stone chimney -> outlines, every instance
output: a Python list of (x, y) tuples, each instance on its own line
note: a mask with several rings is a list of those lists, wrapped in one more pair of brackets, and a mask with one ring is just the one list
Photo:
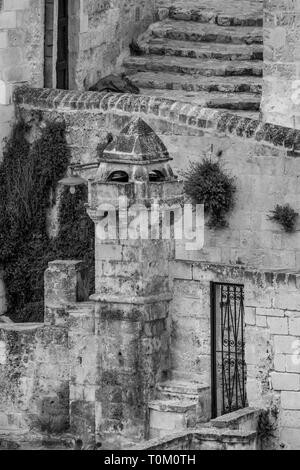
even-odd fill
[(160, 233), (163, 225), (153, 208), (165, 207), (164, 215), (175, 205), (183, 202), (182, 187), (173, 173), (170, 163), (171, 159), (165, 145), (149, 126), (142, 119), (133, 119), (106, 149), (101, 160), (95, 179), (89, 181), (89, 195), (88, 212), (96, 227), (96, 293), (92, 298), (96, 305), (96, 332), (98, 345), (97, 362), (99, 373), (99, 387), (96, 394), (96, 437), (121, 447), (126, 443), (145, 438), (148, 415), (148, 402), (152, 399), (156, 383), (169, 373), (169, 339), (167, 324), (171, 294), (169, 282), (169, 263), (174, 253), (174, 239), (166, 232)]

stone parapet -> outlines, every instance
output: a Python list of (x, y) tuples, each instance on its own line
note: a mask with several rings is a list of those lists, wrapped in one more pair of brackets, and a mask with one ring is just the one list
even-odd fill
[(67, 91), (43, 89), (35, 89), (24, 87), (15, 92), (15, 104), (22, 106), (30, 106), (40, 109), (93, 110), (97, 110), (103, 113), (117, 113), (122, 112), (149, 116), (153, 115), (166, 121), (210, 132), (217, 132), (224, 135), (248, 139), (282, 148), (296, 156), (298, 151), (300, 152), (300, 131), (287, 127), (266, 123), (220, 111), (201, 107), (160, 97), (155, 97), (139, 95), (104, 93)]

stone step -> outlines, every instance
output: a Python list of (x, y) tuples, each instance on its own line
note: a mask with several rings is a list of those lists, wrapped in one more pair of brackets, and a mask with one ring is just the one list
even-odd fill
[(11, 427), (9, 428), (0, 428), (0, 450), (75, 450), (72, 442), (73, 438), (71, 436), (67, 439), (63, 436), (55, 437), (51, 437), (48, 435), (39, 434), (32, 431), (26, 431)]
[(216, 109), (235, 110), (260, 111), (261, 95), (257, 94), (238, 93), (198, 92), (192, 92), (173, 90), (147, 89), (141, 89), (141, 94), (149, 96), (156, 96), (185, 102), (204, 107)]
[(245, 27), (235, 26), (221, 26), (214, 24), (206, 24), (182, 21), (177, 21), (170, 19), (162, 21), (151, 25), (147, 34), (157, 38), (166, 38), (176, 40), (198, 42), (209, 42), (226, 44), (230, 43), (235, 44), (263, 44), (263, 32), (262, 28)]
[(196, 425), (197, 405), (197, 400), (172, 400), (156, 400), (149, 403), (149, 411), (150, 415), (149, 420), (149, 435), (150, 439), (164, 436), (170, 434), (170, 432), (177, 432)]
[(128, 74), (132, 74), (139, 72), (151, 71), (181, 74), (208, 76), (240, 76), (244, 75), (251, 76), (262, 76), (263, 70), (263, 62), (259, 61), (233, 61), (207, 60), (199, 61), (194, 59), (178, 57), (171, 57), (167, 56), (163, 57), (155, 56), (146, 56), (142, 57), (131, 57), (126, 60), (124, 64)]
[(260, 450), (259, 442), (256, 431), (249, 431), (225, 429), (219, 429), (211, 427), (198, 427), (195, 429), (188, 429), (184, 431), (174, 432), (162, 437), (159, 436), (147, 441), (142, 442), (138, 445), (130, 448), (131, 451), (160, 451), (163, 449), (178, 451), (178, 449), (189, 451), (205, 451), (210, 450), (231, 451), (235, 450), (239, 451)]
[(196, 405), (194, 420), (197, 423), (207, 422), (210, 418), (210, 388), (208, 385), (198, 381), (180, 379), (175, 380), (171, 380), (156, 384), (156, 396), (157, 400), (169, 403), (195, 403)]
[(210, 425), (217, 428), (222, 429), (236, 429), (246, 431), (257, 431), (259, 418), (262, 410), (254, 408), (247, 407), (219, 417), (210, 421)]
[(0, 411), (0, 429), (3, 430), (9, 431), (14, 430), (20, 430), (20, 432), (25, 432), (28, 428), (26, 422), (24, 421), (24, 417), (22, 413), (11, 411)]
[(151, 38), (146, 42), (139, 43), (140, 48), (144, 54), (173, 56), (180, 57), (186, 57), (198, 59), (215, 59), (235, 61), (238, 60), (263, 60), (263, 47), (259, 45), (231, 44), (209, 43), (175, 40), (164, 38)]
[(192, 21), (207, 23), (207, 22), (214, 23), (224, 26), (232, 25), (235, 26), (262, 26), (263, 22), (263, 11), (262, 4), (256, 1), (246, 0), (219, 2), (219, 0), (210, 0), (210, 3), (205, 0), (198, 0), (196, 1), (179, 1), (170, 7), (169, 12), (169, 16), (173, 19), (177, 20)]
[(194, 397), (198, 397), (199, 393), (202, 393), (203, 389), (207, 390), (207, 385), (202, 383), (184, 380), (178, 380), (170, 380), (159, 383), (156, 386), (156, 390), (163, 393), (174, 394), (174, 393), (179, 394), (183, 394), (187, 396), (190, 395)]
[(253, 93), (260, 94), (262, 91), (262, 78), (253, 76), (249, 77), (245, 76), (229, 77), (195, 77), (191, 76), (187, 77), (180, 74), (176, 74), (156, 72), (138, 72), (130, 77), (133, 83), (141, 89), (149, 89), (181, 90), (189, 92), (210, 92), (233, 93)]

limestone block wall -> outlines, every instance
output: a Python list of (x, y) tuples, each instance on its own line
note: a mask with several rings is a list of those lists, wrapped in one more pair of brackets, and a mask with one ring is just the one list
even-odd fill
[(0, 327), (0, 407), (0, 422), (2, 428), (10, 427), (30, 430), (56, 432), (67, 430), (69, 423), (69, 379), (68, 342), (66, 333), (62, 328), (50, 327), (44, 328), (42, 324), (32, 325), (21, 325), (7, 324)]
[(174, 377), (188, 379), (199, 378), (210, 385), (211, 375), (210, 282), (242, 283), (245, 287), (245, 314), (247, 386), (247, 395), (249, 406), (257, 408), (278, 410), (278, 416), (274, 429), (275, 437), (273, 445), (291, 449), (300, 449), (300, 308), (300, 274), (247, 271), (241, 267), (176, 261), (172, 266), (171, 275), (173, 279), (173, 300), (170, 311), (171, 353), (171, 369)]
[(43, 55), (44, 33), (44, 0), (2, 0), (0, 8), (0, 79), (9, 82), (17, 82), (28, 81), (34, 86), (43, 86)]
[(299, 17), (300, 9), (299, 2), (287, 0), (264, 0), (264, 80), (262, 106), (263, 117), (265, 121), (300, 129), (299, 103), (300, 89), (299, 58), (299, 49), (300, 45), (299, 32)]
[(276, 273), (266, 273), (250, 276), (246, 274), (246, 357), (248, 376), (247, 389), (250, 406), (267, 407), (279, 409), (277, 437), (279, 444), (288, 449), (300, 449), (300, 443), (300, 306), (300, 274)]
[[(83, 385), (82, 378), (83, 366), (87, 375), (86, 361), (91, 352), (89, 348), (84, 356), (86, 337), (90, 347), (90, 326), (93, 321), (93, 311), (82, 310), (85, 305), (84, 288), (85, 270), (83, 264), (79, 261), (57, 261), (50, 263), (45, 275), (45, 324), (1, 324), (0, 329), (0, 426), (6, 428), (10, 426), (26, 430), (45, 431), (56, 433), (68, 430), (71, 423), (74, 427), (76, 414), (74, 405), (70, 412), (70, 404), (80, 401), (79, 392)], [(89, 390), (88, 383), (85, 383), (85, 399), (89, 402), (87, 395)], [(81, 422), (89, 417), (87, 413), (81, 413)], [(75, 310), (71, 315), (68, 309)], [(89, 358), (95, 365), (95, 360)]]
[[(80, 4), (76, 2), (80, 10), (76, 15), (80, 14), (80, 22), (79, 41), (77, 45), (70, 43), (71, 51), (77, 53), (76, 66), (74, 63), (75, 81), (75, 88), (83, 89), (95, 84), (99, 78), (103, 77), (115, 71), (121, 70), (122, 62), (125, 56), (129, 54), (129, 44), (153, 22), (155, 11), (155, 0), (81, 0)], [(70, 22), (70, 41), (76, 34)]]
[(14, 108), (11, 101), (11, 88), (12, 84), (24, 82), (29, 82), (34, 86), (43, 86), (43, 61), (44, 25), (43, 21), (44, 15), (44, 0), (3, 0), (0, 4), (0, 163), (2, 159), (3, 139), (9, 136), (14, 119)]
[(216, 231), (206, 228), (204, 249), (197, 251), (186, 251), (184, 246), (177, 245), (177, 259), (239, 264), (259, 268), (267, 268), (300, 270), (300, 219), (295, 233), (286, 234), (281, 227), (268, 219), (269, 212), (274, 209), (275, 205), (288, 203), (300, 213), (300, 188), (299, 184), (300, 166), (299, 152), (300, 134), (297, 130), (262, 123), (252, 120), (165, 99), (131, 95), (122, 95), (39, 90), (26, 89), (19, 92), (16, 97), (20, 114), (25, 116), (32, 109), (42, 110), (43, 119), (65, 120), (67, 131), (66, 136), (74, 161), (85, 163), (97, 160), (98, 146), (106, 142), (108, 132), (117, 135), (133, 116), (140, 115), (156, 132), (163, 140), (174, 159), (173, 166), (179, 175), (186, 169), (190, 160), (199, 161), (208, 155), (220, 160), (226, 170), (236, 177), (237, 193), (235, 208), (228, 218), (228, 228)]

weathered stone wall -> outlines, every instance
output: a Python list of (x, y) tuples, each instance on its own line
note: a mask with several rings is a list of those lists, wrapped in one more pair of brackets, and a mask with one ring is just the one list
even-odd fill
[(264, 80), (262, 106), (263, 118), (265, 121), (299, 129), (300, 127), (299, 104), (300, 77), (299, 70), (299, 47), (300, 43), (299, 34), (299, 2), (287, 0), (264, 0)]
[(211, 375), (210, 282), (242, 283), (245, 287), (246, 360), (247, 370), (247, 394), (249, 406), (257, 408), (277, 410), (279, 414), (275, 426), (275, 446), (282, 445), (287, 448), (300, 449), (300, 443), (300, 287), (300, 275), (296, 274), (247, 271), (241, 267), (232, 267), (201, 263), (177, 262), (173, 264), (171, 274), (174, 279), (174, 296), (171, 308), (171, 366), (175, 377), (189, 379), (200, 378), (206, 383), (211, 384)]
[(69, 366), (68, 343), (67, 335), (64, 329), (53, 327), (46, 328), (42, 325), (19, 325), (9, 324), (0, 326), (0, 422), (2, 428), (10, 427), (16, 429), (56, 432), (67, 430), (69, 422)]
[(29, 81), (33, 86), (43, 86), (43, 72), (44, 16), (44, 0), (3, 0), (0, 5), (0, 163), (2, 158), (3, 139), (9, 136), (14, 119), (14, 109), (10, 97), (12, 84)]
[(0, 11), (0, 67), (1, 79), (8, 82), (17, 82), (28, 81), (34, 86), (43, 86), (43, 55), (44, 33), (44, 0), (3, 0), (1, 4)]
[[(79, 392), (85, 384), (85, 398), (88, 403), (89, 383), (83, 382), (81, 375), (90, 373), (85, 360), (96, 362), (89, 355), (90, 350), (85, 354), (85, 340), (88, 335), (91, 322), (93, 323), (93, 313), (90, 308), (87, 315), (84, 309), (86, 297), (85, 288), (86, 270), (80, 261), (58, 261), (50, 263), (45, 275), (45, 324), (0, 324), (0, 427), (57, 433), (68, 430), (70, 425), (74, 425), (76, 415), (74, 404), (80, 400)], [(81, 417), (81, 425), (85, 417), (83, 413)]]
[(129, 45), (133, 39), (145, 30), (154, 19), (155, 9), (155, 0), (82, 0), (81, 11), (80, 33), (78, 49), (78, 56), (76, 68), (76, 88), (87, 88), (97, 82), (98, 79), (121, 69), (122, 62), (125, 56), (129, 54)]
[(299, 147), (300, 135), (299, 131), (273, 126), (256, 121), (165, 99), (131, 95), (124, 95), (30, 90), (20, 92), (17, 97), (19, 111), (25, 115), (33, 109), (40, 109), (44, 119), (57, 120), (65, 120), (67, 128), (67, 140), (70, 146), (74, 161), (87, 162), (93, 161), (97, 158), (98, 146), (106, 141), (108, 131), (116, 136), (133, 115), (139, 115), (148, 122), (163, 140), (174, 159), (173, 166), (179, 173), (187, 167), (189, 160), (198, 161), (212, 152), (213, 158), (220, 160), (228, 171), (236, 177), (237, 188), (236, 207), (228, 218), (228, 228), (216, 231), (206, 228), (204, 250), (186, 252), (183, 246), (177, 246), (177, 258), (184, 259), (248, 265), (257, 268), (291, 269), (295, 270), (300, 268), (299, 220), (296, 233), (288, 234), (278, 225), (268, 220), (268, 214), (278, 204), (290, 203), (294, 209), (300, 211), (300, 188), (298, 183), (300, 171)]

